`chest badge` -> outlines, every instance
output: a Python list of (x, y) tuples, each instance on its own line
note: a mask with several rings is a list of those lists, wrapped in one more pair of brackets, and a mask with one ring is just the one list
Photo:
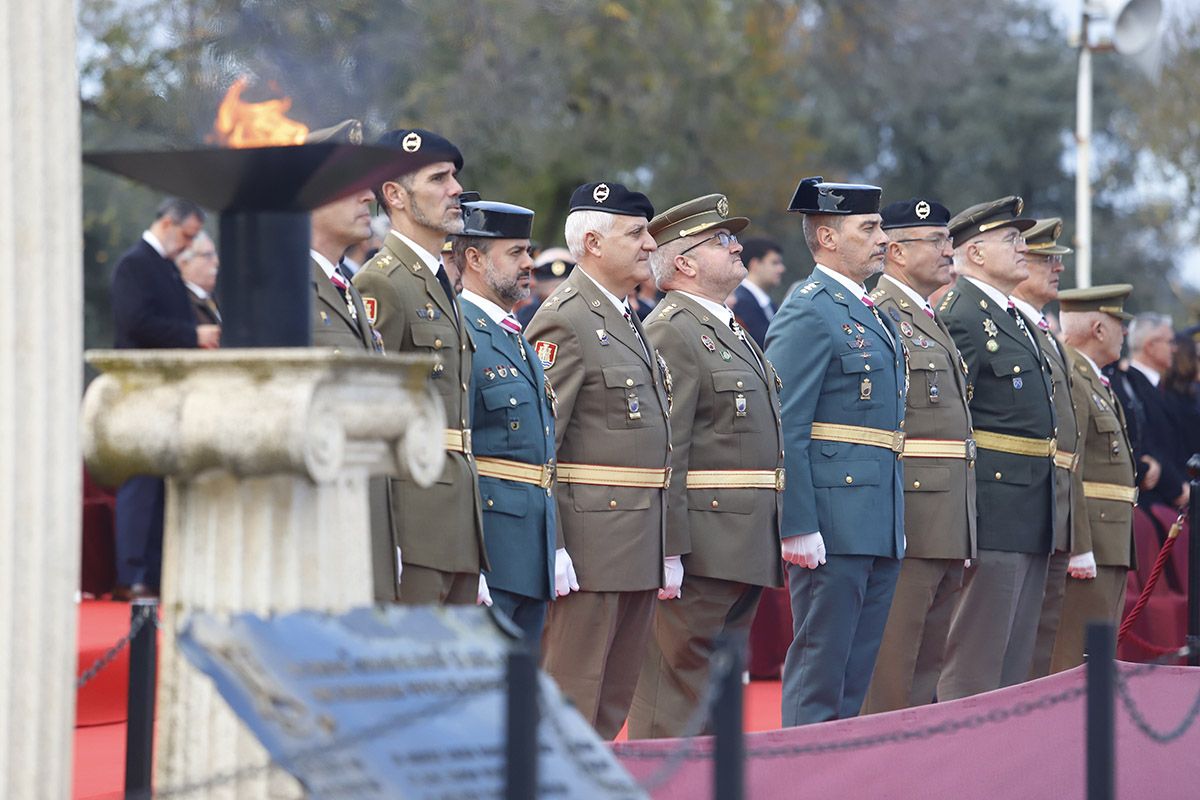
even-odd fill
[(487, 380), (491, 381), (495, 379), (496, 375), (493, 369), (489, 367), (483, 368), (483, 373)]
[(711, 338), (706, 334), (701, 334), (701, 341), (703, 345), (707, 350), (711, 352), (715, 352), (716, 348), (715, 344)]
[(913, 326), (907, 321), (900, 321), (899, 326), (900, 330), (903, 335), (909, 338), (912, 338), (914, 334)]
[(605, 329), (597, 329), (595, 330), (600, 346), (608, 346), (610, 342), (608, 334)]
[(853, 331), (852, 327), (847, 323), (843, 323), (842, 328), (846, 335), (852, 335)]
[(732, 357), (730, 352), (728, 350), (722, 349), (720, 355), (723, 360), (727, 362), (730, 361)]
[(507, 367), (504, 365), (499, 365), (495, 368), (500, 377), (504, 378), (508, 377), (509, 372)]
[(640, 406), (640, 402), (636, 392), (630, 391), (627, 394), (628, 419), (633, 420), (641, 420)]
[(998, 329), (995, 323), (992, 319), (989, 318), (982, 321), (982, 326), (988, 337), (996, 337), (998, 333)]
[(994, 339), (989, 339), (985, 346), (988, 351), (994, 353), (999, 350), (999, 346), (998, 342)]
[(426, 319), (431, 321), (439, 319), (442, 315), (442, 312), (431, 303), (427, 303), (423, 308), (417, 310), (417, 316), (422, 319)]
[(741, 393), (737, 393), (734, 398), (735, 412), (735, 417), (747, 417), (747, 403), (746, 396)]
[(871, 399), (872, 391), (872, 383), (869, 377), (862, 377), (860, 384), (860, 394), (859, 399), (866, 401)]
[(1023, 387), (1023, 378), (1019, 376), (1014, 376), (1012, 379), (1012, 383), (1014, 390), (1021, 390)]

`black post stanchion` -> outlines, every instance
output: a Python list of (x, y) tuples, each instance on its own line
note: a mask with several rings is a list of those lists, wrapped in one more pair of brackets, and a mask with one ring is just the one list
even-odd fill
[(505, 800), (532, 800), (537, 797), (539, 745), (538, 736), (539, 721), (537, 667), (534, 655), (527, 643), (522, 642), (509, 653), (507, 664), (506, 784)]
[(1200, 454), (1194, 454), (1187, 463), (1190, 482), (1190, 498), (1188, 520), (1188, 579), (1186, 588), (1187, 596), (1187, 625), (1188, 643), (1194, 645), (1186, 662), (1191, 666), (1200, 666), (1200, 649), (1197, 645), (1200, 634), (1200, 496)]
[(125, 784), (126, 797), (138, 797), (149, 796), (152, 778), (157, 654), (157, 637), (156, 624), (158, 605), (157, 599), (137, 599), (131, 605), (131, 626), (139, 626), (129, 642), (129, 680), (128, 685)]
[(714, 738), (714, 800), (741, 800), (744, 796), (744, 766), (742, 656), (738, 643), (730, 638), (719, 642), (718, 651), (721, 657), (715, 660), (715, 667), (721, 672), (716, 676), (717, 690), (713, 712)]
[(1086, 716), (1087, 768), (1087, 800), (1114, 800), (1115, 752), (1115, 629), (1110, 623), (1092, 622), (1087, 624), (1085, 644), (1087, 655), (1087, 711)]

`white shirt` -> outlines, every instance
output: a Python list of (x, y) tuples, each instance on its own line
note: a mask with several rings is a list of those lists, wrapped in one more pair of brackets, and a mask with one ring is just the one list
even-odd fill
[(391, 232), (412, 250), (430, 270), (435, 276), (442, 266), (440, 260), (420, 245), (395, 229), (391, 229)]
[(185, 285), (198, 299), (203, 300), (208, 299), (208, 293), (203, 289), (190, 281), (184, 280)]
[(622, 315), (626, 313), (632, 313), (625, 299), (619, 298), (609, 291), (585, 270), (581, 267), (577, 265), (577, 269), (597, 286), (600, 290), (613, 304)]
[(857, 298), (861, 301), (865, 298), (867, 294), (864, 286), (837, 272), (820, 264), (816, 264), (816, 268), (820, 270), (826, 275), (832, 278), (847, 289), (854, 293)]
[(1029, 303), (1013, 295), (1012, 299), (1019, 311), (1039, 325), (1046, 320), (1044, 314)]
[(769, 295), (760, 287), (748, 278), (741, 280), (741, 286), (749, 291), (764, 312), (768, 319), (772, 317), (774, 313), (771, 306), (771, 301)]
[(700, 305), (711, 314), (719, 319), (728, 327), (730, 327), (730, 323), (733, 318), (733, 314), (726, 306), (714, 302), (706, 298), (688, 292), (680, 291), (680, 293), (688, 297)]
[(161, 241), (150, 231), (146, 230), (142, 235), (143, 240), (147, 242), (162, 258), (167, 258), (165, 248)]
[[(332, 279), (335, 269), (335, 265), (317, 251), (310, 249), (310, 255), (323, 270), (327, 278)], [(344, 282), (347, 282), (343, 275), (338, 277)]]
[(1011, 298), (991, 285), (973, 277), (963, 275), (965, 279), (970, 281), (980, 289), (985, 295), (991, 299), (1006, 311)]
[(493, 322), (499, 325), (500, 321), (508, 317), (510, 313), (497, 304), (475, 293), (468, 289), (464, 288), (460, 294), (460, 299), (472, 303), (484, 311)]
[(1152, 384), (1153, 386), (1158, 387), (1161, 379), (1161, 373), (1148, 366), (1136, 359), (1131, 359), (1130, 365), (1136, 368), (1142, 372)]
[(916, 291), (909, 286), (885, 274), (881, 276), (881, 280), (885, 279), (898, 288), (920, 307), (927, 310), (932, 314), (933, 310), (926, 298), (922, 298)]

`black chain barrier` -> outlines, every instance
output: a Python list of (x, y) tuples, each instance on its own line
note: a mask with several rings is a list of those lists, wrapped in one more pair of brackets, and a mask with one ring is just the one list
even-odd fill
[[(1134, 675), (1134, 668), (1123, 673), (1118, 669), (1116, 673), (1116, 684), (1117, 692), (1122, 704), (1135, 726), (1146, 737), (1160, 744), (1168, 744), (1178, 739), (1192, 727), (1200, 713), (1200, 692), (1196, 697), (1180, 722), (1176, 727), (1166, 732), (1159, 731), (1150, 724), (1132, 696), (1128, 683), (1128, 678)], [(1163, 658), (1171, 660), (1188, 657), (1195, 649), (1198, 643), (1192, 642), (1187, 646)]]
[(147, 615), (138, 618), (132, 623), (129, 632), (122, 637), (100, 657), (89, 666), (77, 679), (76, 685), (77, 691), (82, 688), (114, 661), (147, 622), (148, 620), (157, 628), (158, 620), (152, 615)]

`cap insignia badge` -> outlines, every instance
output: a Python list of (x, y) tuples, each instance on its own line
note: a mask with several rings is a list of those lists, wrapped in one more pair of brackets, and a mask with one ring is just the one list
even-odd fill
[(915, 213), (918, 218), (923, 220), (928, 218), (932, 209), (927, 201), (921, 200), (915, 207)]
[(412, 153), (416, 152), (420, 149), (422, 142), (420, 135), (415, 132), (411, 132), (403, 138), (401, 144), (402, 148), (405, 152)]
[(593, 200), (597, 203), (604, 203), (608, 198), (610, 194), (610, 190), (607, 184), (601, 183), (593, 189)]
[(1017, 196), (1014, 212), (1014, 216), (1019, 216), (1022, 212), (1024, 208), (1023, 198)]
[(727, 217), (729, 208), (727, 199), (723, 195), (717, 200), (716, 209), (717, 213), (723, 218)]

